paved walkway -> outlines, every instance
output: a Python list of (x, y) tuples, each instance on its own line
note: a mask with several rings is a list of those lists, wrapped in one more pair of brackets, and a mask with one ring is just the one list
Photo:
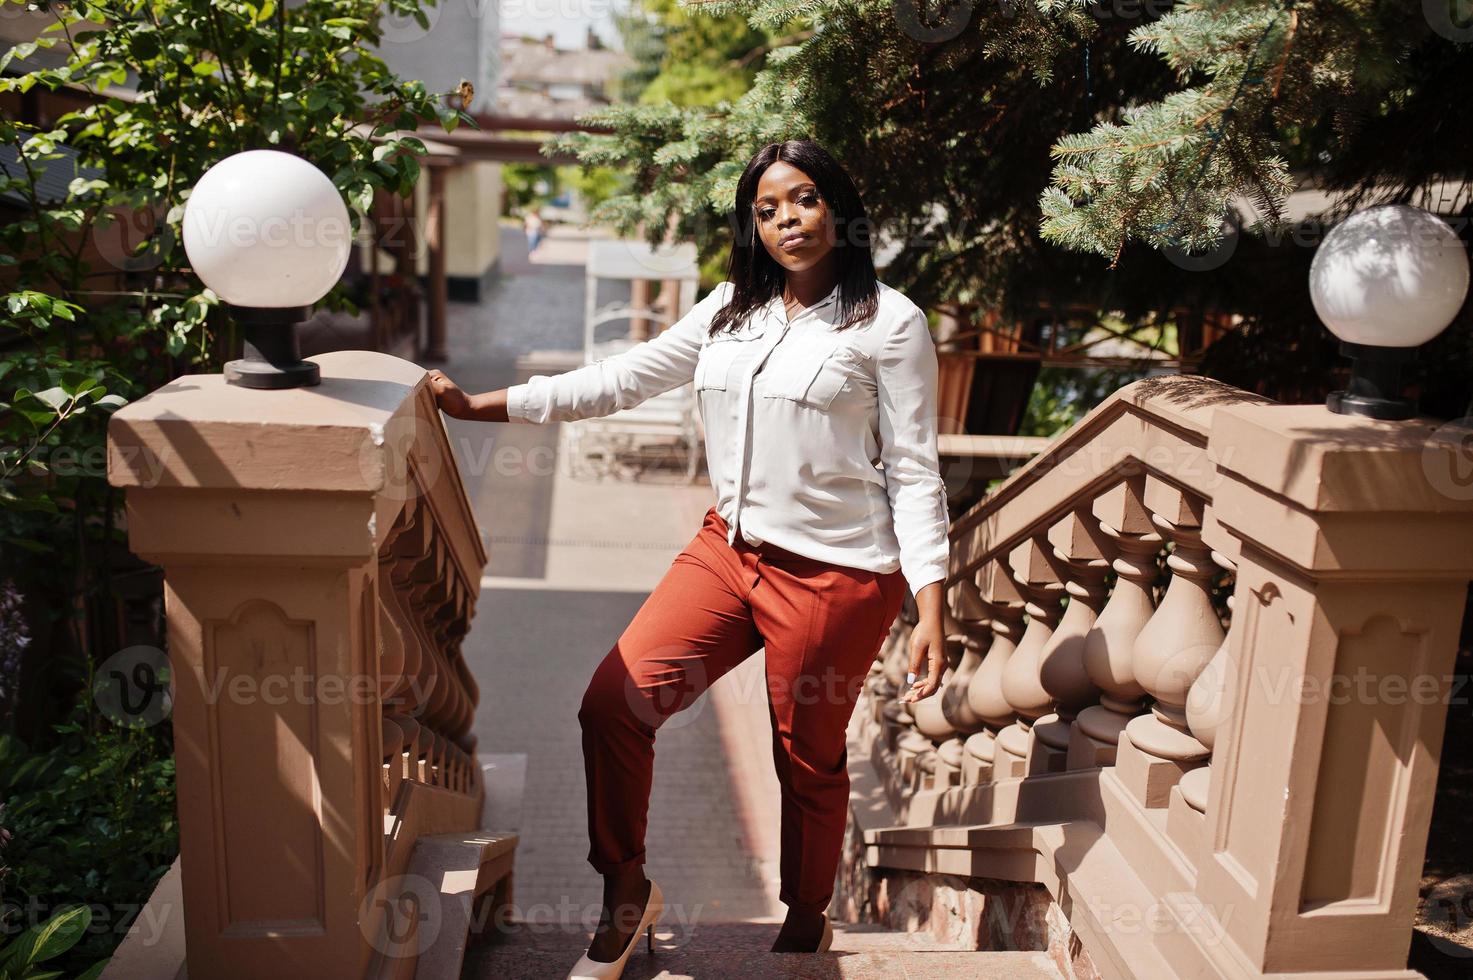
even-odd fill
[[(1063, 980), (1047, 952), (964, 952), (937, 942), (923, 933), (899, 933), (876, 926), (836, 923), (833, 944), (825, 954), (768, 953), (777, 926), (729, 923), (707, 925), (696, 934), (677, 923), (665, 924), (656, 927), (653, 954), (641, 942), (632, 953), (623, 974), (624, 980), (768, 980), (775, 977), (802, 980)], [(561, 980), (586, 948), (586, 941), (569, 933), (528, 927), (481, 941), (469, 950), (462, 977), (490, 980)]]
[[(446, 421), (491, 556), (464, 653), (482, 693), (475, 729), (481, 754), (526, 756), (513, 912), (522, 921), (563, 924), (574, 946), (585, 943), (599, 912), (601, 881), (587, 862), (586, 803), (577, 709), (588, 678), (682, 547), (693, 537), (714, 497), (703, 472), (697, 484), (577, 480), (556, 453), (559, 426)], [(779, 922), (785, 908), (776, 900), (777, 795), (760, 653), (659, 731), (647, 843), (649, 876), (659, 880), (670, 904), (667, 922)], [(579, 350), (583, 304), (582, 241), (556, 228), (529, 263), (521, 230), (503, 227), (504, 273), (481, 304), (452, 304), (446, 374), (470, 391), (490, 390), (521, 380), (516, 359), (532, 350)], [(491, 806), (487, 826), (518, 819)]]

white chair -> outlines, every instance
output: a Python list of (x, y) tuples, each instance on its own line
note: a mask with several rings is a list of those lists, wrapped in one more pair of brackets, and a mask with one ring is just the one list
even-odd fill
[[(653, 251), (641, 240), (594, 240), (590, 245), (587, 268), (584, 332), (584, 364), (591, 364), (640, 344), (630, 336), (633, 319), (642, 318), (665, 329), (693, 306), (698, 274), (694, 244), (688, 244), (671, 250)], [(614, 473), (621, 458), (628, 458), (657, 445), (669, 448), (684, 457), (686, 483), (696, 480), (703, 449), (693, 385), (689, 382), (605, 417), (577, 421), (563, 425), (563, 447), (577, 474), (603, 477)], [(642, 279), (679, 283), (675, 310), (666, 312), (619, 301), (597, 305), (597, 284), (602, 280), (633, 281)], [(611, 336), (602, 327), (621, 321), (629, 326)], [(631, 468), (642, 474), (647, 460), (636, 459)]]

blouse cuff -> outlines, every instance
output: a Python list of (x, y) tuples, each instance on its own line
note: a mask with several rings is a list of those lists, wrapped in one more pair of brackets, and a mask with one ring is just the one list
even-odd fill
[(508, 420), (512, 422), (529, 423), (533, 420), (528, 417), (526, 403), (526, 396), (529, 387), (526, 383), (513, 384), (508, 389), (506, 404)]
[(930, 562), (904, 574), (911, 592), (912, 596), (917, 596), (923, 587), (937, 581), (944, 581), (948, 575), (947, 560), (943, 560), (936, 562)]

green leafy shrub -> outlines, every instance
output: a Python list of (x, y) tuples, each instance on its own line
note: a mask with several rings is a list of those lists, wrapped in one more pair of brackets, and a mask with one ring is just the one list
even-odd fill
[[(39, 965), (55, 959), (73, 948), (82, 939), (91, 923), (92, 915), (88, 906), (68, 906), (58, 911), (44, 922), (31, 927), (9, 944), (0, 948), (0, 980), (47, 980), (64, 975), (62, 970), (42, 969)], [(103, 960), (96, 963), (78, 976), (80, 980), (93, 980), (99, 976), (107, 961)]]
[(46, 944), (48, 965), (74, 975), (112, 953), (178, 852), (172, 747), (167, 724), (133, 730), (104, 722), (93, 732), (78, 720), (55, 727), (59, 742), (43, 751), (32, 751), (11, 735), (0, 735), (0, 793), (7, 801), (3, 819), (12, 836), (4, 854), (8, 867), (0, 909), (0, 941), (13, 951), (46, 920), (78, 905), (86, 911), (85, 921), (68, 918), (62, 934), (73, 938), (62, 950)]
[[(76, 975), (110, 954), (178, 852), (170, 726), (124, 729), (100, 719), (87, 696), (95, 665), (137, 640), (123, 624), (120, 572), (138, 570), (118, 521), (124, 499), (106, 480), (106, 424), (109, 413), (185, 373), (217, 372), (240, 348), (217, 297), (194, 276), (182, 244), (181, 221), (190, 189), (209, 166), (241, 150), (273, 148), (295, 153), (326, 172), (349, 205), (355, 232), (376, 193), (411, 194), (425, 146), (412, 132), (423, 124), (452, 129), (470, 117), (419, 81), (396, 78), (376, 51), (388, 16), (411, 16), (427, 27), (420, 0), (306, 0), (300, 3), (228, 0), (0, 0), (0, 18), (25, 25), (49, 19), (39, 35), (0, 52), (0, 258), (0, 613), (24, 619), (24, 643), (0, 643), (0, 708), (0, 793), (9, 840), (0, 890), (0, 976)], [(76, 107), (44, 120), (22, 114), (35, 96), (66, 91)], [(324, 301), (329, 308), (344, 305), (341, 287)]]

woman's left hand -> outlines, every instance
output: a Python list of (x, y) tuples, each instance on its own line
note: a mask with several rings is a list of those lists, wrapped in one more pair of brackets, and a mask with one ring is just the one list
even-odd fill
[[(911, 633), (909, 643), (909, 671), (917, 676), (918, 680), (900, 700), (905, 703), (913, 703), (933, 694), (939, 689), (945, 661), (944, 639), (941, 620), (939, 616), (932, 618), (928, 617), (916, 624)], [(926, 664), (926, 674), (921, 678), (921, 666)]]

